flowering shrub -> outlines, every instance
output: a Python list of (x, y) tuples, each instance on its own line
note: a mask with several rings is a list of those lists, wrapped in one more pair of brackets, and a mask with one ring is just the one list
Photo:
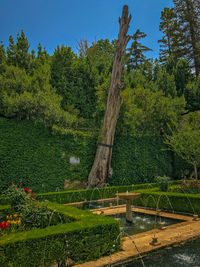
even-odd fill
[(16, 231), (21, 231), (30, 229), (34, 227), (43, 228), (47, 226), (56, 224), (59, 222), (63, 222), (64, 218), (59, 214), (55, 212), (50, 211), (45, 203), (40, 203), (35, 199), (36, 197), (30, 188), (21, 188), (15, 185), (11, 185), (3, 194), (7, 199), (11, 206), (11, 214), (6, 216), (3, 219), (4, 221), (1, 229), (5, 229), (9, 228), (7, 232)]
[(200, 193), (200, 181), (199, 181), (196, 179), (193, 178), (189, 180), (183, 179), (181, 184), (178, 186), (177, 186), (171, 190), (172, 192), (185, 193), (196, 194)]
[(195, 194), (196, 193), (200, 193), (200, 181), (199, 181), (196, 179), (192, 178), (191, 180), (187, 180), (187, 182), (185, 179), (183, 180), (181, 186), (180, 184), (180, 189), (183, 189), (181, 190), (187, 193), (191, 193)]
[(15, 213), (19, 213), (20, 211), (24, 209), (24, 207), (27, 203), (31, 203), (35, 198), (34, 193), (32, 193), (31, 189), (27, 188), (21, 188), (13, 184), (3, 193), (3, 195), (9, 202), (11, 206), (12, 211)]

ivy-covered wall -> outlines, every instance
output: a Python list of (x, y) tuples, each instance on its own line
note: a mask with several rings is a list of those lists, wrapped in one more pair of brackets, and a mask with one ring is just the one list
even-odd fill
[[(31, 188), (35, 192), (46, 192), (63, 190), (64, 182), (66, 179), (75, 180), (86, 180), (90, 168), (94, 157), (96, 139), (89, 135), (76, 132), (68, 131), (64, 135), (52, 133), (47, 129), (42, 126), (32, 124), (30, 121), (18, 121), (0, 118), (0, 192), (12, 183), (19, 184), (21, 179), (22, 186)], [(80, 158), (80, 164), (75, 166), (69, 163), (69, 159), (72, 155)]]
[[(0, 118), (0, 192), (12, 183), (20, 184), (25, 187), (29, 187), (35, 192), (46, 192), (63, 190), (65, 180), (73, 180), (87, 181), (88, 174), (92, 165), (96, 150), (97, 138), (94, 134), (79, 131), (65, 130), (61, 132), (55, 126), (52, 133), (41, 125), (35, 125), (29, 121), (19, 121)], [(154, 137), (144, 136), (140, 137), (130, 136), (121, 136), (117, 135), (115, 140), (112, 159), (113, 175), (108, 182), (111, 185), (120, 185), (142, 183), (152, 181), (155, 176), (165, 174), (171, 176), (175, 173), (173, 164), (174, 162), (171, 152), (163, 150), (164, 146), (161, 139)], [(80, 159), (80, 164), (76, 165), (69, 164), (69, 160), (72, 155)]]
[(163, 143), (161, 138), (148, 136), (116, 136), (114, 145), (113, 150), (112, 162), (113, 172), (113, 176), (110, 182), (111, 185), (132, 184), (137, 184), (149, 182), (153, 182), (154, 177), (160, 175), (166, 175), (171, 176), (173, 175), (172, 152), (166, 150), (166, 147)]

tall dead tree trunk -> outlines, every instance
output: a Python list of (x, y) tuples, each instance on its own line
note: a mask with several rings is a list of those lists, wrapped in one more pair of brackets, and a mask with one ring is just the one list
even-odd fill
[(127, 44), (131, 37), (127, 35), (131, 18), (131, 15), (129, 15), (128, 6), (124, 5), (122, 13), (122, 17), (119, 20), (119, 31), (116, 49), (113, 66), (111, 78), (109, 91), (108, 93), (106, 111), (104, 117), (103, 124), (100, 137), (101, 137), (100, 142), (98, 145), (93, 165), (88, 178), (88, 187), (101, 187), (105, 185), (107, 181), (108, 175), (111, 168), (111, 164), (112, 150), (116, 125), (120, 109), (121, 100), (120, 96), (120, 92), (122, 88), (121, 81), (123, 66), (123, 56), (125, 52)]

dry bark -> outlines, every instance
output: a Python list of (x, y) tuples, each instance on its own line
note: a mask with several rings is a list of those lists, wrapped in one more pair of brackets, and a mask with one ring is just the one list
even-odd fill
[(129, 15), (128, 6), (124, 5), (122, 13), (122, 17), (119, 20), (119, 31), (116, 49), (112, 71), (109, 91), (108, 93), (106, 111), (104, 116), (103, 125), (101, 131), (101, 141), (98, 145), (93, 165), (88, 178), (88, 187), (100, 187), (105, 186), (111, 168), (112, 146), (113, 144), (116, 125), (120, 109), (121, 100), (120, 96), (120, 92), (122, 88), (121, 81), (123, 66), (123, 56), (125, 52), (128, 43), (131, 37), (127, 35), (131, 18), (131, 15)]

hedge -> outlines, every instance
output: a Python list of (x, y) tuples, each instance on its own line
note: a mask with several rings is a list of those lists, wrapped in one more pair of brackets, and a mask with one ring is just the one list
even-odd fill
[(48, 209), (55, 210), (64, 216), (71, 216), (74, 221), (69, 223), (65, 223), (47, 227), (43, 229), (33, 229), (29, 231), (13, 233), (8, 235), (4, 235), (0, 237), (0, 266), (27, 267), (49, 266), (55, 263), (62, 265), (67, 259), (73, 260), (73, 263), (83, 262), (96, 259), (105, 255), (108, 255), (120, 249), (119, 227), (119, 223), (111, 217), (106, 217), (102, 215), (98, 215), (72, 207), (65, 206), (54, 203), (48, 203)]
[[(61, 130), (54, 127), (52, 132), (40, 125), (35, 125), (30, 121), (18, 121), (11, 119), (0, 118), (0, 193), (4, 190), (12, 183), (30, 188), (35, 192), (40, 193), (56, 191), (63, 191), (65, 181), (68, 180), (72, 182), (78, 180), (85, 183), (94, 160), (98, 140), (97, 135), (91, 133), (80, 131), (74, 131), (69, 129)], [(160, 176), (164, 175), (171, 176), (177, 172), (174, 162), (177, 162), (170, 151), (165, 151), (166, 147), (163, 143), (161, 137), (141, 136), (123, 136), (118, 134), (115, 137), (113, 148), (112, 159), (113, 175), (108, 181), (109, 185), (142, 184), (146, 182), (152, 182), (155, 176)], [(73, 156), (80, 158), (80, 164), (76, 165), (69, 164), (69, 159)], [(179, 161), (179, 169), (182, 170), (186, 164)], [(184, 170), (181, 174), (184, 175)]]
[[(118, 186), (111, 186), (102, 188), (98, 188), (81, 190), (73, 190), (69, 191), (57, 192), (42, 193), (37, 195), (37, 199), (42, 201), (47, 200), (51, 201), (52, 202), (56, 202), (61, 204), (77, 202), (95, 200), (103, 199), (108, 198), (112, 198), (116, 197), (116, 193), (118, 193), (130, 191), (136, 191), (140, 189), (150, 189), (154, 191), (157, 184), (153, 183), (147, 183), (145, 184), (134, 185)], [(182, 182), (180, 180), (176, 180), (174, 181), (170, 181), (170, 185), (176, 185)], [(1, 204), (1, 200), (0, 198), (0, 202)]]
[(155, 208), (166, 210), (173, 212), (180, 212), (192, 214), (196, 214), (200, 215), (200, 194), (189, 194), (183, 193), (165, 192), (161, 192), (157, 190), (157, 192), (155, 188), (154, 189), (150, 189), (138, 190), (136, 191), (141, 193), (141, 197), (135, 200), (134, 201), (134, 205), (138, 205), (139, 206)]
[(51, 201), (52, 202), (56, 202), (61, 204), (77, 202), (95, 200), (116, 197), (116, 193), (118, 193), (135, 190), (141, 189), (145, 189), (151, 187), (155, 187), (154, 183), (150, 184), (143, 184), (135, 185), (119, 186), (115, 186), (100, 188), (89, 189), (81, 190), (73, 190), (69, 191), (57, 192), (42, 193), (37, 195), (37, 199), (42, 201), (47, 200)]

